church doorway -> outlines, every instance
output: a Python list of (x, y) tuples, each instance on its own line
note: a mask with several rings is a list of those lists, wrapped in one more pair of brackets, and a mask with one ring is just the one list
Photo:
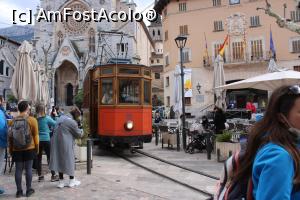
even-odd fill
[(78, 81), (78, 71), (74, 64), (68, 61), (64, 61), (61, 65), (62, 66), (58, 67), (55, 73), (55, 104), (59, 106), (70, 106), (74, 105), (74, 97), (77, 93), (76, 89), (77, 89), (79, 84)]
[(66, 92), (67, 96), (66, 99), (66, 106), (72, 106), (73, 104), (73, 85), (70, 83), (68, 83), (66, 88)]

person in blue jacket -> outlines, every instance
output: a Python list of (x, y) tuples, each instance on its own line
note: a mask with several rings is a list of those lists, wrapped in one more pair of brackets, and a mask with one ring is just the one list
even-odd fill
[[(44, 180), (44, 176), (42, 174), (42, 157), (43, 151), (45, 151), (47, 158), (48, 164), (50, 160), (50, 147), (51, 149), (50, 140), (50, 136), (51, 128), (53, 128), (56, 124), (56, 123), (51, 117), (46, 115), (45, 112), (45, 106), (41, 104), (38, 104), (36, 108), (37, 117), (39, 133), (39, 141), (40, 139), (39, 146), (39, 152), (37, 158), (37, 163), (38, 181), (42, 181)], [(57, 175), (56, 176), (54, 171), (51, 171), (51, 181), (58, 181), (59, 179)]]
[[(6, 118), (5, 113), (1, 108), (0, 110), (0, 176), (3, 172), (4, 168), (3, 168), (5, 164), (4, 162), (5, 154), (7, 146), (7, 130), (8, 130)], [(4, 100), (2, 96), (0, 96), (0, 104), (1, 106)], [(2, 194), (4, 193), (4, 189), (0, 188), (0, 194)]]
[(241, 160), (240, 167), (234, 179), (235, 180), (241, 180), (241, 178), (252, 177), (253, 190), (252, 191), (253, 199), (258, 200), (300, 200), (300, 112), (300, 85), (295, 85), (293, 86), (282, 86), (274, 91), (269, 101), (266, 112), (263, 118), (254, 125), (249, 136), (247, 147), (245, 155)]

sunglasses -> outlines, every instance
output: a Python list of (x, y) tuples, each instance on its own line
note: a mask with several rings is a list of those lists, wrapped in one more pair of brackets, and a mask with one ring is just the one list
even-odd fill
[(290, 87), (289, 88), (289, 93), (292, 94), (299, 95), (300, 93), (300, 86), (298, 85), (294, 85)]

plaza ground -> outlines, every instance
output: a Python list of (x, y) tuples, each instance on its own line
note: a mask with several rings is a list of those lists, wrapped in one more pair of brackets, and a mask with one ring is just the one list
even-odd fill
[[(33, 187), (36, 192), (30, 199), (85, 199), (122, 200), (150, 200), (170, 199), (203, 200), (209, 198), (202, 194), (147, 171), (131, 163), (108, 152), (94, 148), (93, 165), (92, 174), (87, 176), (85, 166), (78, 166), (74, 176), (81, 181), (81, 185), (76, 188), (68, 188), (60, 189), (56, 188), (57, 182), (50, 182), (50, 174), (48, 171), (44, 182), (38, 182), (35, 172), (33, 178)], [(222, 163), (218, 163), (213, 155), (211, 160), (207, 160), (205, 153), (186, 154), (182, 151), (178, 152), (176, 150), (162, 149), (160, 145), (156, 146), (153, 143), (144, 145), (144, 151), (180, 165), (215, 176), (219, 176), (222, 167)], [(197, 188), (213, 193), (215, 192), (216, 180), (183, 170), (160, 162), (136, 153), (132, 154), (128, 151), (123, 151), (124, 155), (134, 161), (150, 168), (158, 172), (166, 175)], [(16, 186), (14, 180), (13, 172), (10, 174), (6, 173), (1, 179), (1, 184), (6, 188), (6, 194), (1, 196), (0, 199), (15, 199)], [(23, 175), (23, 190), (25, 190), (25, 178)]]

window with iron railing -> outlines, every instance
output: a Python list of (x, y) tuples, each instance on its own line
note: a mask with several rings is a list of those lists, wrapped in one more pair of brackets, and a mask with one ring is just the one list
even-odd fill
[(251, 61), (259, 60), (263, 59), (263, 49), (262, 40), (254, 40), (252, 41), (251, 42)]
[(251, 16), (250, 19), (250, 27), (256, 27), (260, 26), (260, 20), (259, 16)]
[(185, 97), (185, 105), (191, 105), (191, 97)]
[(292, 42), (292, 52), (295, 53), (299, 53), (300, 51), (300, 40), (295, 40), (293, 41)]
[(188, 35), (188, 25), (182, 25), (184, 26), (180, 26), (179, 29), (179, 34), (182, 35)]
[(221, 4), (221, 0), (213, 0), (213, 6), (220, 6)]
[(300, 66), (294, 66), (294, 71), (296, 71), (300, 72)]
[(160, 79), (160, 73), (155, 73), (155, 79)]
[(242, 41), (238, 42), (233, 42), (232, 45), (232, 58), (234, 62), (244, 61), (244, 52), (245, 54), (244, 47), (244, 42)]
[(170, 82), (169, 81), (169, 77), (166, 77), (166, 85), (165, 83), (166, 87), (169, 87)]
[[(189, 48), (185, 48), (184, 50), (183, 48), (183, 56), (182, 54), (183, 58), (182, 59), (183, 63), (186, 63), (191, 61), (191, 50)], [(179, 55), (179, 62), (180, 60), (180, 53)]]
[(297, 11), (291, 11), (291, 20), (295, 22), (300, 22), (300, 11), (296, 10)]
[(167, 106), (170, 106), (170, 96), (167, 96)]
[(179, 11), (181, 12), (185, 12), (187, 10), (187, 6), (186, 5), (188, 4), (184, 3), (179, 3)]
[(223, 31), (224, 29), (223, 30), (223, 25), (222, 21), (214, 21), (214, 31)]

